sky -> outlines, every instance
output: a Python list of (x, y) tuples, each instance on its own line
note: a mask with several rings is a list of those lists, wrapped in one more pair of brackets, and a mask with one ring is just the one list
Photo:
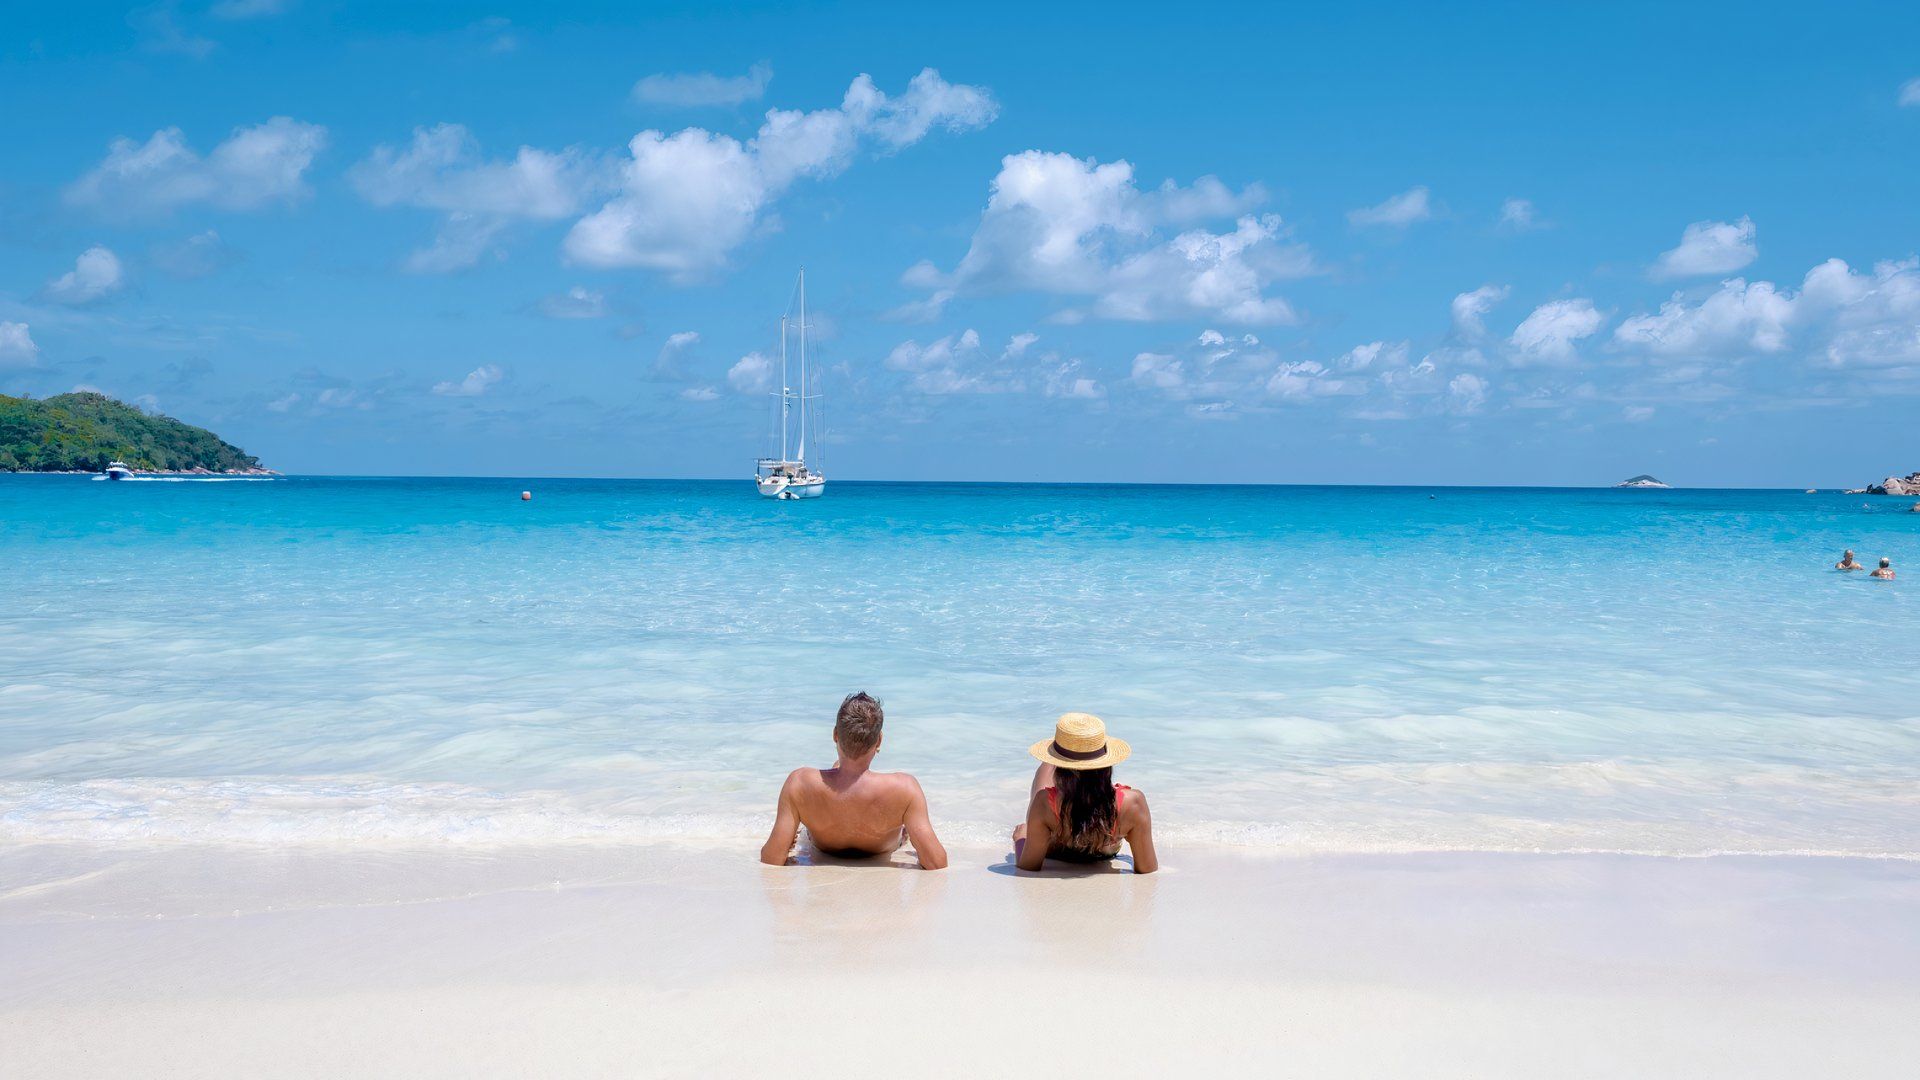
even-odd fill
[(831, 479), (1591, 485), (1645, 473), (1692, 486), (1857, 486), (1920, 463), (1920, 9), (1910, 5), (946, 5), (363, 4), (336, 0), (183, 0), (171, 3), (14, 6), (0, 48), (0, 392), (44, 396), (88, 387), (212, 429), (277, 468), (296, 473), (745, 478), (770, 442), (782, 315), (804, 266), (823, 424), (808, 451)]

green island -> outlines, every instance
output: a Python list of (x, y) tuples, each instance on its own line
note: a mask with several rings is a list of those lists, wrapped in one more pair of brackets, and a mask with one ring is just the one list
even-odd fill
[(257, 459), (202, 428), (164, 416), (146, 413), (135, 407), (95, 392), (76, 392), (40, 399), (0, 395), (0, 471), (29, 472), (100, 471), (116, 460), (137, 471), (241, 473), (265, 472)]

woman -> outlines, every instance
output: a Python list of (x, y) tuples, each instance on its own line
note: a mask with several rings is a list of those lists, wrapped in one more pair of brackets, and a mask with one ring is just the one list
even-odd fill
[(1136, 790), (1112, 782), (1112, 766), (1128, 758), (1131, 749), (1123, 740), (1108, 738), (1102, 720), (1088, 713), (1066, 713), (1058, 719), (1054, 738), (1036, 743), (1029, 752), (1041, 762), (1033, 779), (1026, 822), (1013, 831), (1017, 867), (1027, 871), (1039, 871), (1047, 857), (1074, 862), (1107, 862), (1118, 856), (1123, 841), (1131, 849), (1135, 873), (1153, 873), (1158, 866), (1151, 835), (1151, 820), (1145, 797)]

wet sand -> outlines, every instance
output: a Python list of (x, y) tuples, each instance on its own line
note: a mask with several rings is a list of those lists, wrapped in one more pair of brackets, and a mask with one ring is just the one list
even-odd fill
[(1786, 857), (1671, 859), (1614, 856), (1416, 855), (1277, 858), (1221, 849), (1168, 853), (1162, 874), (1013, 873), (1000, 851), (959, 848), (946, 872), (836, 862), (772, 869), (753, 863), (751, 847), (662, 845), (471, 851), (34, 846), (0, 852), (0, 1073), (10, 1076), (610, 1075), (793, 1073), (801, 1075), (1104, 1075), (1208, 1068), (1310, 1076), (1907, 1076), (1920, 1046), (1920, 866), (1906, 861)]

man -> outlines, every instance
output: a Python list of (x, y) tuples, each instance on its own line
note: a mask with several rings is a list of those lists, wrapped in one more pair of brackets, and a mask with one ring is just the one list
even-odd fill
[(1842, 560), (1834, 566), (1837, 570), (1846, 571), (1852, 571), (1864, 568), (1856, 560), (1854, 551), (1849, 549), (1844, 551)]
[(945, 869), (948, 858), (930, 823), (927, 801), (917, 780), (908, 773), (873, 773), (870, 766), (880, 747), (883, 714), (880, 702), (863, 692), (847, 696), (839, 709), (832, 734), (838, 755), (835, 766), (827, 770), (805, 767), (790, 772), (779, 795), (774, 827), (759, 856), (768, 865), (786, 865), (801, 826), (805, 826), (815, 849), (836, 857), (866, 857), (889, 854), (905, 840), (910, 842), (923, 870)]
[(1871, 572), (1870, 577), (1878, 579), (1891, 580), (1895, 579), (1895, 574), (1890, 565), (1890, 558), (1883, 557), (1879, 561), (1879, 567)]

